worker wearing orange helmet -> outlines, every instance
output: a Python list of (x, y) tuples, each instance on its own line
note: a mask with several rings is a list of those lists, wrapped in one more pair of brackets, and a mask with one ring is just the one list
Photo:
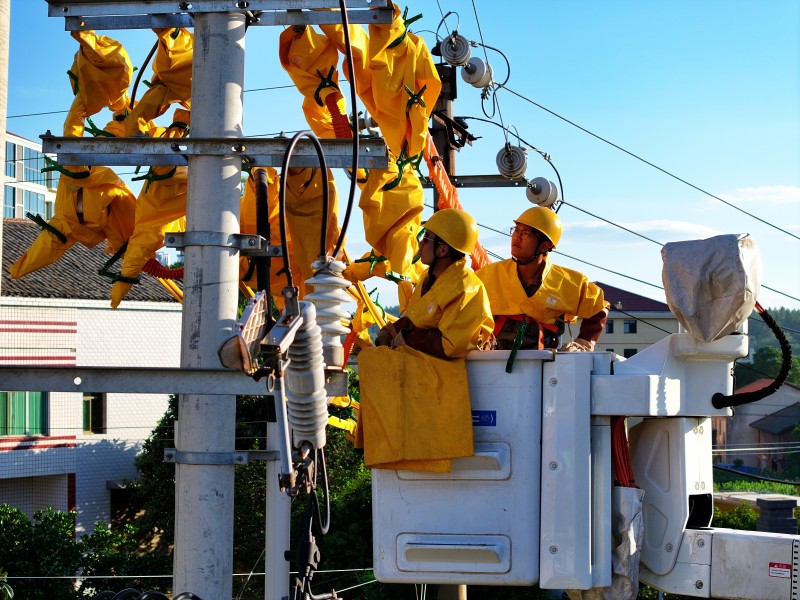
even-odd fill
[(452, 459), (474, 455), (471, 412), (465, 355), (488, 344), (492, 334), (493, 322), (489, 301), (481, 281), (466, 265), (465, 255), (471, 254), (477, 239), (477, 227), (473, 218), (459, 209), (444, 209), (434, 214), (426, 223), (426, 233), (420, 244), (421, 261), (429, 268), (422, 276), (409, 301), (404, 316), (394, 323), (381, 329), (374, 348), (366, 348), (358, 355), (361, 398), (358, 425), (355, 436), (357, 446), (363, 444), (366, 467), (441, 472), (450, 471)]
[(415, 289), (403, 316), (396, 322), (387, 324), (376, 337), (376, 346), (386, 345), (394, 348), (404, 344), (436, 357), (445, 359), (464, 356), (470, 351), (485, 347), (491, 337), (493, 322), (486, 292), (478, 277), (466, 265), (466, 256), (470, 255), (477, 241), (477, 224), (469, 214), (461, 210), (449, 208), (436, 212), (425, 224), (426, 232), (420, 242), (420, 259), (429, 269)]
[(537, 206), (525, 210), (514, 222), (511, 232), (511, 258), (482, 267), (477, 273), (487, 289), (495, 321), (495, 333), (498, 349), (533, 349), (558, 348), (565, 325), (582, 318), (578, 337), (573, 341), (560, 347), (559, 351), (592, 351), (603, 330), (608, 314), (609, 303), (604, 300), (603, 291), (579, 272), (553, 264), (548, 255), (560, 241), (562, 230), (561, 221), (553, 209)]

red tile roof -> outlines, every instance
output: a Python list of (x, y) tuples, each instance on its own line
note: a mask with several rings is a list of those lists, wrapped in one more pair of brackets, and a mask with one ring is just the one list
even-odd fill
[[(655, 300), (600, 282), (594, 282), (603, 290), (605, 299), (610, 302), (612, 311), (615, 307), (626, 312), (670, 312), (668, 305), (666, 303)], [(621, 302), (621, 306), (616, 305)]]

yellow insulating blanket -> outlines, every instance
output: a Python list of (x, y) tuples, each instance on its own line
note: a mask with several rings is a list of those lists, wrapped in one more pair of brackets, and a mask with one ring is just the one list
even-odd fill
[(466, 457), (474, 455), (471, 410), (465, 361), (461, 359), (447, 361), (435, 358), (406, 346), (392, 350), (384, 346), (362, 350), (358, 356), (361, 399), (356, 445), (363, 441), (365, 467), (440, 472), (450, 472), (452, 458)]

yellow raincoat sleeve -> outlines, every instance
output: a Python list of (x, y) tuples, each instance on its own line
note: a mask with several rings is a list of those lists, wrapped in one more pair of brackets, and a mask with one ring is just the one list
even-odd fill
[[(375, 249), (375, 253), (386, 257), (394, 271), (405, 275), (411, 266), (412, 261), (418, 250), (416, 236), (419, 231), (424, 203), (424, 193), (416, 173), (407, 165), (401, 176), (394, 157), (390, 154), (389, 169), (374, 169), (370, 171), (368, 177), (361, 190), (359, 205), (362, 211), (366, 241)], [(383, 189), (395, 183), (400, 176), (400, 182), (389, 189)]]
[(589, 318), (610, 305), (604, 299), (602, 290), (580, 272), (555, 265), (548, 258), (541, 286), (532, 297), (527, 296), (517, 275), (515, 263), (510, 259), (486, 265), (476, 273), (484, 283), (494, 315), (527, 315), (544, 324), (554, 324), (557, 318), (573, 323), (578, 318)]
[[(186, 202), (188, 183), (188, 167), (153, 166), (148, 172), (136, 203), (134, 229), (126, 249), (120, 274), (121, 278), (112, 285), (111, 298), (112, 308), (116, 308), (139, 276), (149, 260), (155, 258), (156, 251), (164, 245), (164, 233), (185, 231)], [(165, 130), (161, 129), (161, 137), (180, 138), (187, 133), (190, 122), (190, 112), (183, 109), (177, 109), (174, 114), (172, 124)]]
[(54, 262), (62, 256), (65, 250), (77, 241), (90, 248), (106, 240), (105, 253), (112, 254), (119, 250), (131, 235), (134, 221), (135, 197), (114, 171), (106, 167), (96, 166), (90, 170), (88, 178), (74, 179), (62, 174), (57, 190), (53, 217), (48, 221), (48, 225), (66, 238), (66, 242), (54, 243), (51, 232), (44, 231), (37, 237), (30, 249), (10, 267), (11, 277), (18, 278)]
[(193, 44), (193, 35), (186, 29), (167, 28), (152, 30), (156, 33), (158, 46), (153, 65), (153, 77), (149, 88), (135, 104), (125, 120), (126, 135), (131, 136), (143, 134), (149, 135), (152, 121), (164, 113), (171, 103), (178, 103), (185, 108), (191, 109), (191, 95)]
[(72, 36), (81, 44), (69, 73), (75, 97), (64, 123), (64, 135), (68, 137), (81, 137), (84, 132), (84, 122), (86, 117), (96, 114), (105, 107), (115, 111), (124, 110), (129, 104), (128, 88), (133, 70), (128, 54), (120, 43), (110, 37), (97, 35), (94, 31), (71, 31)]
[(306, 280), (313, 277), (312, 263), (317, 260), (320, 253), (320, 237), (324, 217), (327, 217), (326, 240), (324, 252), (331, 253), (339, 236), (337, 193), (331, 172), (328, 169), (328, 189), (329, 193), (328, 214), (323, 215), (323, 171), (318, 168), (297, 168), (289, 167), (285, 182), (281, 180), (281, 185), (286, 185), (286, 223), (293, 246), (293, 262), (291, 267), (296, 279)]
[(311, 27), (305, 27), (302, 32), (297, 32), (291, 27), (284, 30), (280, 35), (279, 54), (281, 64), (303, 96), (302, 107), (306, 120), (315, 134), (323, 138), (336, 138), (331, 116), (325, 105), (327, 95), (334, 94), (337, 106), (342, 114), (346, 114), (346, 105), (338, 87), (339, 72), (337, 68), (339, 54), (336, 48), (327, 37), (321, 34)]
[(406, 310), (406, 314), (415, 326), (422, 328), (437, 328), (441, 331), (443, 348), (448, 357), (462, 357), (471, 351), (481, 348), (490, 338), (494, 325), (489, 300), (481, 280), (466, 267), (466, 259), (462, 258), (444, 271), (425, 295), (421, 294), (422, 285), (417, 286)]

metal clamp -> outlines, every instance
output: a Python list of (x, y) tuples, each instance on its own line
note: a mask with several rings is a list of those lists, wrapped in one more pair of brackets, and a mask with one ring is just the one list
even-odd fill
[(174, 448), (164, 448), (164, 461), (179, 464), (202, 465), (243, 465), (248, 463), (248, 452), (196, 452), (178, 451)]

